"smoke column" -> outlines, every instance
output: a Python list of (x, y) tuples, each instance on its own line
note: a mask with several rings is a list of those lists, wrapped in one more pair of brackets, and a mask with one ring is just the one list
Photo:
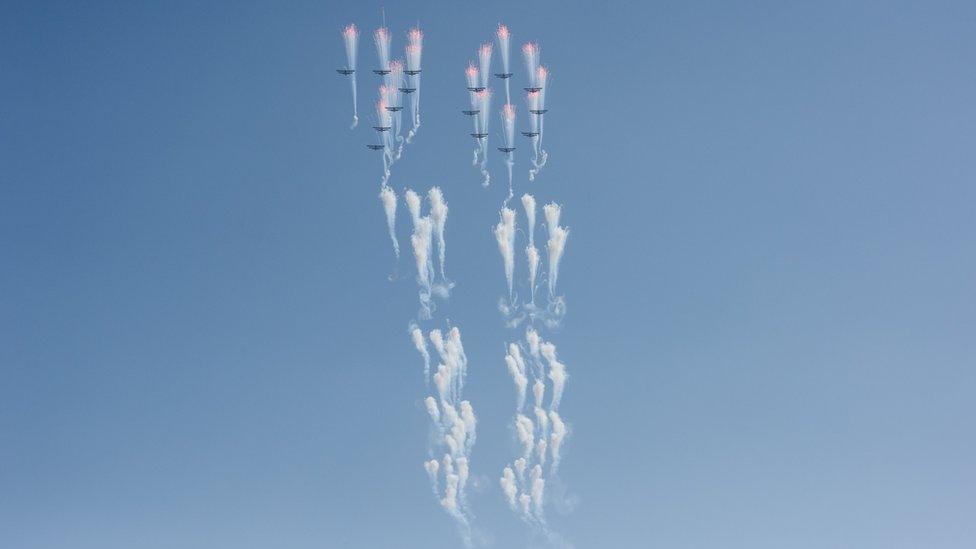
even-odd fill
[(353, 122), (350, 129), (355, 128), (358, 124), (357, 88), (355, 71), (356, 69), (357, 53), (359, 32), (355, 24), (349, 24), (342, 32), (344, 40), (347, 60), (347, 69), (353, 71), (349, 76), (351, 86), (353, 106), (354, 108)]
[(537, 87), (536, 74), (536, 70), (539, 64), (540, 52), (539, 45), (531, 42), (523, 45), (522, 50), (526, 68), (529, 85), (532, 88)]
[(413, 28), (408, 33), (408, 43), (406, 47), (406, 63), (408, 73), (414, 73), (407, 76), (408, 87), (414, 90), (411, 94), (411, 109), (412, 127), (409, 132), (406, 139), (407, 143), (410, 143), (420, 127), (420, 106), (421, 62), (423, 42), (423, 32), (418, 28)]
[(513, 189), (512, 174), (514, 162), (514, 151), (515, 145), (514, 141), (515, 131), (515, 119), (516, 115), (514, 106), (510, 104), (505, 104), (502, 109), (502, 117), (504, 129), (504, 147), (507, 149), (506, 154), (506, 164), (508, 172), (509, 186), (509, 192), (504, 204), (506, 205), (513, 195)]
[(389, 104), (387, 99), (388, 93), (386, 86), (380, 86), (379, 91), (380, 98), (377, 103), (376, 110), (379, 127), (387, 129), (379, 132), (384, 146), (382, 158), (383, 164), (383, 176), (381, 180), (381, 185), (385, 187), (390, 175), (390, 167), (392, 160), (393, 143), (391, 134), (392, 120), (391, 113), (387, 108)]
[(510, 33), (507, 27), (500, 23), (495, 34), (498, 42), (503, 68), (502, 77), (505, 83), (506, 99), (506, 103), (511, 103), (510, 94), (509, 82), (510, 78), (509, 64), (510, 38)]
[(547, 222), (547, 226), (549, 234), (549, 239), (547, 243), (549, 278), (549, 291), (550, 297), (554, 297), (556, 284), (558, 277), (559, 265), (564, 249), (569, 230), (558, 225), (561, 212), (561, 208), (558, 204), (550, 203), (544, 207), (544, 211)]

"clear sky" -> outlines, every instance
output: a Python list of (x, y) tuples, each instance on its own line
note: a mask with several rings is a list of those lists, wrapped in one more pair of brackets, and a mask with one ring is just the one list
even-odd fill
[[(976, 9), (971, 2), (668, 2), (462, 2), (388, 4), (386, 14), (399, 53), (409, 24), (425, 29), (422, 129), (390, 180), (394, 188), (442, 186), (449, 205), (447, 270), (458, 286), (437, 314), (460, 327), (471, 365), (466, 392), (481, 420), (471, 470), (485, 488), (470, 494), (479, 525), (495, 547), (526, 547), (529, 534), (507, 508), (496, 480), (517, 449), (509, 425), (515, 396), (503, 360), (503, 342), (513, 338), (494, 307), (506, 284), (491, 228), (505, 190), (500, 184), (484, 190), (471, 163), (463, 67), (499, 21), (510, 25), (515, 43), (537, 40), (552, 74), (545, 135), (551, 163), (535, 183), (518, 157), (516, 189), (561, 202), (571, 233), (559, 280), (569, 311), (555, 341), (571, 375), (561, 409), (572, 429), (560, 474), (576, 508), (548, 510), (553, 527), (578, 547), (864, 548), (973, 547), (976, 510), (976, 217)], [(360, 69), (372, 69), (376, 59), (367, 33), (379, 24), (379, 5), (366, 2), (10, 2), (0, 16), (0, 544), (10, 548), (443, 548), (459, 546), (453, 525), (431, 495), (423, 468), (427, 439), (422, 366), (405, 330), (418, 311), (411, 259), (399, 262), (400, 280), (386, 280), (394, 265), (377, 193), (380, 168), (366, 123), (352, 132), (340, 29), (351, 21), (361, 26)], [(377, 82), (362, 70), (359, 108), (368, 116)], [(503, 167), (496, 154), (491, 169), (500, 181)]]

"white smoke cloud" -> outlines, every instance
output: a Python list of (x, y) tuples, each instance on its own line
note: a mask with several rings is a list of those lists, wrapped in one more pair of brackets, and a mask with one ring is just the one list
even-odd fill
[(434, 231), (437, 237), (440, 272), (442, 279), (446, 280), (445, 268), (446, 254), (445, 229), (448, 213), (448, 207), (444, 199), (443, 194), (439, 187), (432, 187), (429, 192), (428, 196), (431, 203), (431, 216), (434, 226)]
[(379, 197), (383, 205), (386, 218), (389, 235), (392, 242), (396, 257), (399, 257), (399, 246), (395, 232), (396, 206), (397, 201), (395, 193), (392, 188), (384, 185), (381, 189)]
[(514, 252), (515, 227), (516, 223), (514, 210), (506, 207), (500, 211), (500, 220), (493, 231), (495, 235), (499, 250), (502, 256), (510, 300), (513, 299)]

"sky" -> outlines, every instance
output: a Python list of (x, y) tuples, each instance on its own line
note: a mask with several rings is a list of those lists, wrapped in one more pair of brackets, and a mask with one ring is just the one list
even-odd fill
[[(571, 426), (560, 469), (566, 504), (547, 509), (551, 528), (578, 548), (841, 548), (973, 547), (976, 506), (976, 246), (976, 71), (976, 8), (971, 2), (618, 2), (415, 2), (385, 6), (395, 52), (402, 52), (405, 30), (418, 22), (425, 31), (422, 128), (389, 180), (394, 189), (441, 187), (449, 205), (447, 271), (457, 286), (427, 326), (458, 325), (470, 361), (466, 393), (479, 418), (469, 498), (485, 543), (498, 548), (541, 545), (508, 509), (497, 479), (518, 450), (510, 424), (515, 394), (503, 361), (505, 344), (521, 334), (506, 327), (495, 306), (507, 289), (492, 229), (506, 191), (497, 154), (490, 165), (497, 184), (485, 189), (472, 165), (463, 68), (500, 21), (509, 25), (515, 46), (538, 40), (551, 75), (545, 135), (550, 163), (535, 182), (527, 182), (525, 157), (517, 155), (515, 190), (559, 202), (571, 232), (559, 276), (568, 314), (553, 340), (570, 375), (560, 412)], [(445, 548), (461, 546), (453, 524), (434, 499), (423, 470), (428, 436), (422, 364), (406, 332), (418, 306), (409, 248), (394, 262), (379, 201), (380, 160), (368, 149), (375, 55), (367, 33), (380, 24), (380, 4), (365, 2), (7, 2), (0, 25), (0, 546), (23, 548)], [(351, 21), (360, 26), (359, 129), (349, 131), (351, 108), (340, 29)], [(402, 245), (408, 237), (406, 214), (397, 225)]]

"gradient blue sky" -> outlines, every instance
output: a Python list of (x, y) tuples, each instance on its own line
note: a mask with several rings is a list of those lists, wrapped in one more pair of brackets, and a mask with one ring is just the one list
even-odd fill
[[(569, 515), (550, 508), (551, 524), (578, 547), (867, 548), (972, 547), (976, 538), (976, 373), (976, 70), (976, 7), (970, 2), (829, 2), (812, 6), (779, 2), (490, 2), (399, 3), (385, 9), (399, 52), (407, 26), (419, 20), (425, 31), (422, 131), (390, 181), (396, 188), (442, 186), (449, 203), (448, 270), (458, 287), (439, 315), (460, 326), (471, 363), (467, 392), (481, 420), (472, 466), (487, 488), (471, 495), (478, 522), (495, 547), (527, 547), (528, 534), (507, 509), (495, 480), (516, 449), (508, 427), (514, 394), (502, 360), (507, 331), (494, 307), (505, 283), (490, 228), (505, 190), (481, 188), (471, 165), (462, 68), (499, 21), (509, 23), (517, 43), (538, 39), (552, 76), (546, 129), (551, 163), (537, 183), (527, 183), (521, 162), (516, 187), (562, 203), (571, 234), (560, 282), (570, 309), (556, 342), (571, 374), (562, 409), (573, 430), (560, 471), (578, 505)], [(427, 433), (421, 365), (405, 331), (416, 312), (416, 287), (408, 275), (391, 284), (392, 259), (378, 200), (379, 160), (362, 146), (373, 138), (365, 127), (350, 133), (348, 84), (333, 71), (345, 62), (338, 30), (349, 21), (368, 31), (379, 23), (379, 4), (321, 2), (277, 2), (4, 2), (0, 27), (0, 546), (12, 548), (439, 548), (459, 545), (452, 524), (432, 498), (422, 467)], [(371, 74), (360, 78), (360, 108), (367, 113), (375, 92)], [(364, 35), (359, 65), (372, 69), (375, 53)]]

